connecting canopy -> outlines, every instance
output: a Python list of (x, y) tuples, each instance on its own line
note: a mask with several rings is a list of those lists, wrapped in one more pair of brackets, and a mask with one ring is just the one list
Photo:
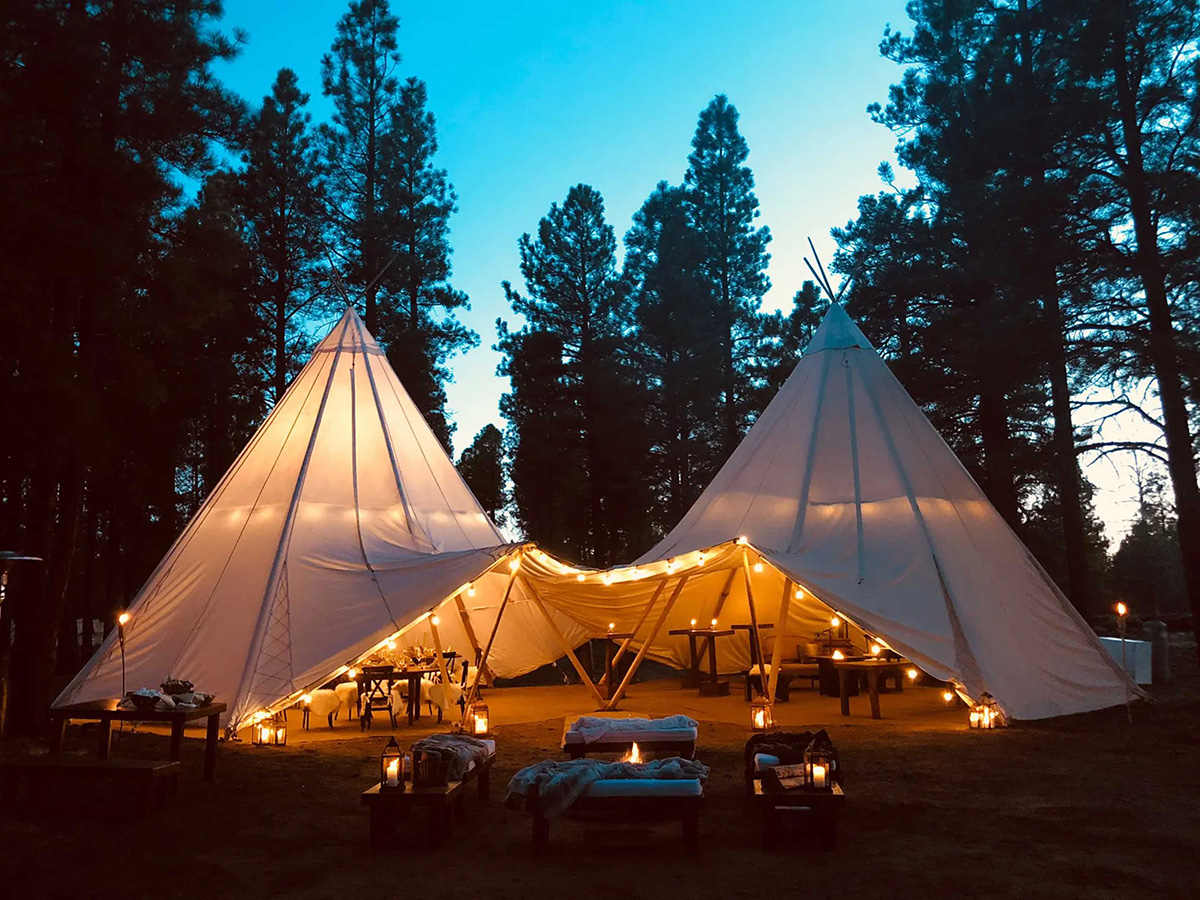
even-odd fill
[[(440, 642), (468, 653), (490, 646), (487, 667), (502, 678), (531, 671), (610, 627), (636, 634), (627, 649), (680, 667), (686, 663), (687, 639), (668, 633), (694, 624), (772, 624), (770, 653), (786, 659), (828, 626), (832, 612), (850, 620), (860, 644), (868, 633), (971, 697), (988, 690), (1014, 718), (1040, 718), (1120, 704), (1132, 687), (1087, 626), (1002, 519), (841, 307), (834, 304), (784, 387), (680, 524), (634, 565), (599, 571), (576, 568), (529, 545), (508, 545), (466, 487), (354, 310), (348, 309), (148, 580), (130, 608), (125, 655), (128, 688), (156, 685), (168, 676), (184, 677), (230, 702), (230, 725), (281, 708), (399, 635), (430, 644), (435, 611)], [(119, 695), (123, 683), (119, 643), (115, 632), (55, 702), (59, 704)], [(742, 631), (718, 642), (718, 664), (724, 673), (747, 668), (751, 637)]]

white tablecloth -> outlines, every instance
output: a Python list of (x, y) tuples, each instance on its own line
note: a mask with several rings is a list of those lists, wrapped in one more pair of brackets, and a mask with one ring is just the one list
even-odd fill
[[(1137, 684), (1152, 684), (1152, 647), (1151, 642), (1127, 639), (1124, 643), (1125, 649), (1126, 670)], [(1106, 637), (1100, 637), (1101, 642), (1119, 665), (1122, 658), (1122, 642), (1120, 638)]]

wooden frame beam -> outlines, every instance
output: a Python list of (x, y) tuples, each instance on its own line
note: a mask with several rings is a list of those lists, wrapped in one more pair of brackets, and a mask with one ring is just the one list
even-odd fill
[(775, 643), (773, 649), (767, 694), (770, 699), (769, 702), (773, 704), (782, 662), (781, 657), (781, 648), (784, 643), (791, 599), (793, 591), (793, 583), (790, 577), (785, 577), (784, 585), (775, 632)]
[(617, 704), (623, 696), (628, 686), (654, 640), (657, 636), (691, 575), (684, 574), (675, 588), (655, 623), (648, 638), (643, 644), (611, 699), (601, 707), (606, 710), (615, 710)]
[[(637, 623), (631, 632), (631, 637), (624, 639), (614, 655), (612, 664), (614, 671), (648, 617), (650, 612), (662, 593), (670, 576), (665, 576), (659, 583), (642, 613)], [(601, 678), (599, 684), (606, 684), (607, 672)]]
[[(751, 572), (748, 560), (748, 550), (743, 546), (742, 562), (748, 606), (751, 622), (751, 638), (756, 650), (755, 658), (759, 659), (760, 673), (760, 682), (765, 690), (767, 686), (763, 677), (762, 667), (765, 662), (765, 657), (762, 651), (762, 645), (760, 637), (756, 607), (753, 596)], [(768, 691), (767, 696), (768, 707), (773, 705), (773, 695)], [(775, 647), (778, 648), (778, 640)]]
[(562, 648), (584, 683), (589, 687), (598, 704), (598, 709), (604, 708), (605, 700), (596, 685), (578, 659), (574, 651), (561, 630), (552, 618), (547, 608), (529, 579), (523, 576), (521, 581), (559, 640)]
[(465, 722), (472, 703), (478, 695), (479, 683), (499, 628), (500, 623), (510, 598), (519, 568), (512, 570), (494, 623), (486, 646), (483, 652), (477, 672), (476, 677), (472, 683), (463, 708), (461, 721)]
[(456, 607), (467, 638), (475, 656), (476, 664), (479, 673), (478, 678), (490, 681), (489, 673), (479, 661), (482, 657), (482, 650), (480, 646), (460, 591), (454, 598)]

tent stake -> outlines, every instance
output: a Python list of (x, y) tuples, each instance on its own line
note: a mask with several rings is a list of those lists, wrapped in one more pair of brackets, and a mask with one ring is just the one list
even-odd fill
[[(631, 633), (631, 637), (625, 639), (614, 655), (612, 664), (614, 671), (648, 617), (651, 610), (666, 586), (669, 576), (664, 576), (656, 588)], [(607, 672), (600, 679), (600, 684), (605, 684), (608, 676)]]
[(656, 638), (680, 594), (690, 577), (690, 573), (682, 576), (655, 623), (650, 634), (638, 652), (613, 696), (607, 703), (602, 705), (602, 709), (609, 710), (614, 710), (619, 702), (653, 642)]
[(488, 642), (482, 654), (475, 678), (470, 687), (469, 693), (463, 707), (462, 721), (465, 722), (471, 704), (477, 697), (480, 681), (496, 636), (503, 615), (510, 598), (519, 568), (511, 572)]
[(522, 582), (525, 587), (558, 638), (562, 648), (583, 681), (589, 688), (599, 704), (598, 709), (603, 708), (605, 702), (600, 692), (578, 659), (565, 636), (551, 616), (545, 605), (530, 581), (527, 577), (523, 577)]

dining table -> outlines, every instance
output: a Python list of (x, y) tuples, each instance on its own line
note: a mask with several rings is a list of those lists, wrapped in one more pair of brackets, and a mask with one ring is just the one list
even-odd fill
[[(697, 686), (700, 696), (726, 696), (729, 692), (729, 680), (721, 680), (718, 673), (716, 655), (716, 639), (736, 634), (733, 629), (711, 628), (693, 628), (672, 630), (668, 633), (673, 636), (688, 636), (690, 658), (689, 673), (691, 677), (691, 686)], [(701, 674), (701, 657), (697, 643), (698, 638), (707, 639), (707, 653), (709, 664), (709, 673)]]

